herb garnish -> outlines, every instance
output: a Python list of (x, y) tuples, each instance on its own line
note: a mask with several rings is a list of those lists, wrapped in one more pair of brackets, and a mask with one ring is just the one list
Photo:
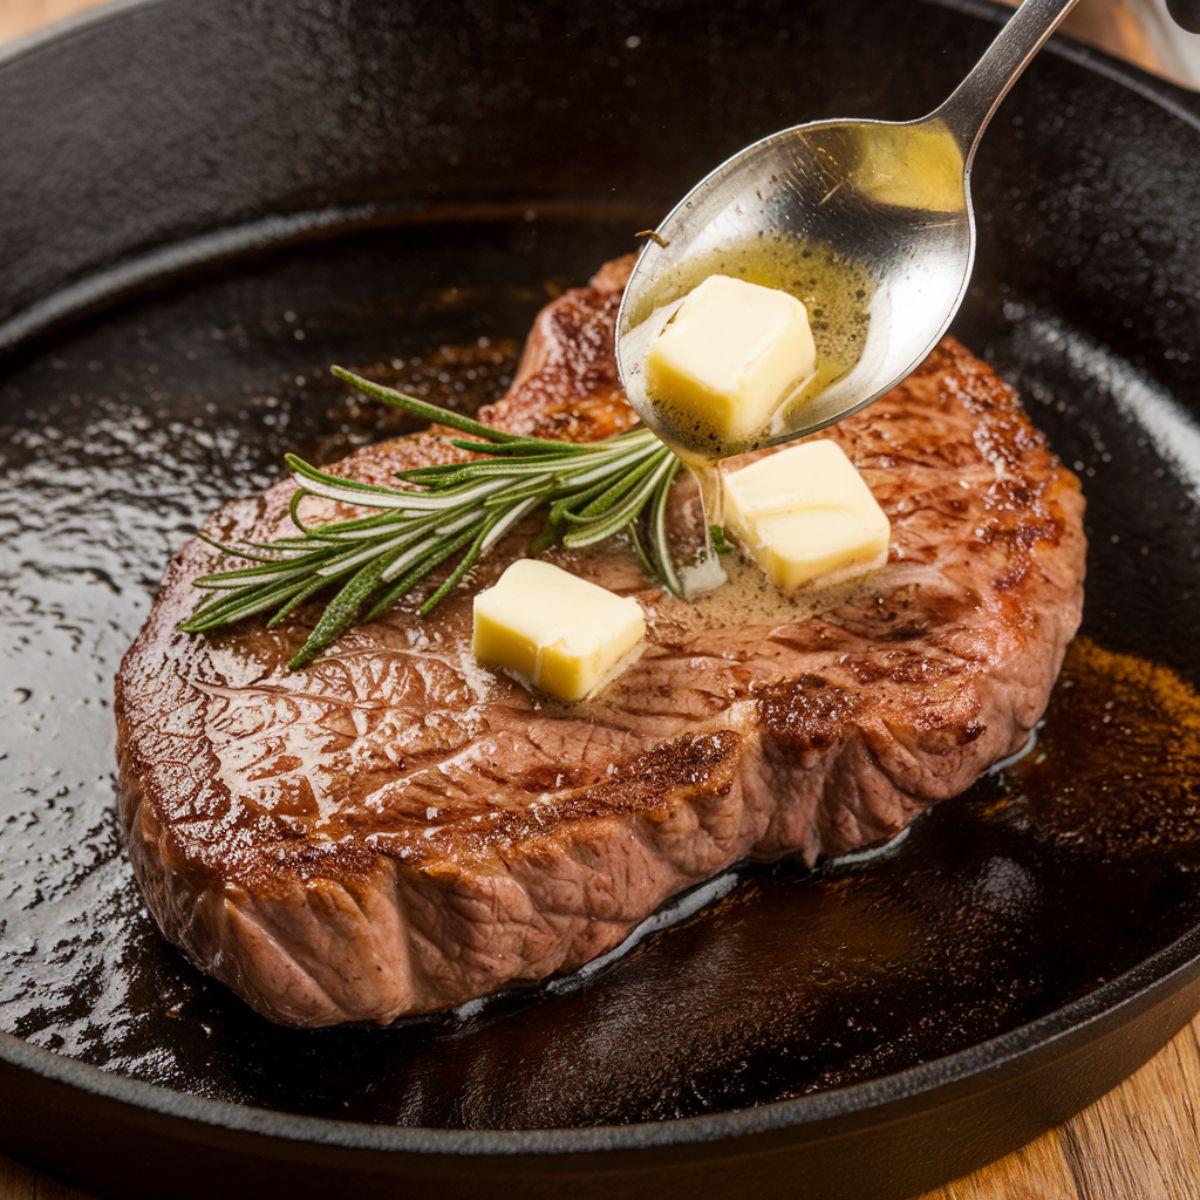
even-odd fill
[[(396, 472), (405, 489), (369, 484), (325, 473), (291, 454), (285, 458), (299, 489), (291, 500), (290, 515), (300, 534), (270, 541), (225, 545), (201, 533), (201, 538), (225, 553), (258, 565), (206, 574), (194, 586), (213, 592), (179, 628), (192, 633), (211, 631), (271, 610), (268, 628), (276, 626), (308, 599), (337, 585), (308, 639), (288, 664), (292, 670), (304, 666), (358, 620), (373, 620), (441, 565), (458, 556), (452, 570), (418, 610), (427, 615), (507, 531), (536, 510), (546, 508), (546, 523), (528, 551), (534, 555), (559, 542), (575, 549), (626, 533), (645, 571), (677, 595), (682, 590), (667, 540), (665, 514), (670, 487), (682, 463), (649, 429), (637, 428), (600, 442), (579, 444), (508, 433), (334, 367), (332, 373), (358, 390), (417, 417), (471, 436), (451, 439), (452, 445), (487, 457)], [(299, 505), (309, 495), (378, 510), (371, 515), (309, 527), (300, 520)]]

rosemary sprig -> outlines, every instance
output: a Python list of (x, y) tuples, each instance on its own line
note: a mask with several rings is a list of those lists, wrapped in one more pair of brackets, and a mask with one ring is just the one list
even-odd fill
[[(310, 598), (336, 587), (305, 643), (287, 665), (294, 670), (305, 665), (359, 619), (373, 620), (444, 563), (453, 562), (448, 574), (418, 610), (427, 615), (510, 529), (538, 509), (546, 509), (545, 525), (530, 549), (536, 554), (559, 542), (569, 547), (585, 547), (626, 532), (644, 569), (678, 595), (682, 589), (668, 543), (665, 520), (667, 496), (681, 463), (651, 431), (640, 427), (601, 442), (577, 444), (508, 433), (334, 367), (332, 373), (358, 390), (424, 420), (469, 436), (452, 438), (451, 444), (481, 457), (396, 472), (402, 488), (370, 484), (331, 475), (290, 454), (285, 459), (298, 486), (289, 511), (299, 533), (270, 541), (227, 545), (200, 535), (217, 549), (254, 565), (206, 574), (194, 583), (209, 594), (179, 629), (194, 633), (211, 631), (267, 611), (271, 629)], [(368, 515), (311, 527), (302, 524), (299, 506), (308, 495), (374, 510)]]

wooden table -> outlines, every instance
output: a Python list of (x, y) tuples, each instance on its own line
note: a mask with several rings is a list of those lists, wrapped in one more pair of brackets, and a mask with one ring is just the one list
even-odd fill
[[(1196, 1200), (1200, 1195), (1200, 1021), (1199, 1017), (1149, 1063), (1117, 1089), (1061, 1127), (1002, 1160), (926, 1195), (920, 1200)], [(1157, 66), (1153, 48), (1143, 36), (1127, 4), (1116, 0), (1091, 0), (1075, 12), (1067, 25), (1072, 34), (1121, 54), (1152, 70)], [(94, 0), (0, 0), (0, 42), (98, 3)], [(0, 1157), (0, 1200), (88, 1200), (83, 1193)]]

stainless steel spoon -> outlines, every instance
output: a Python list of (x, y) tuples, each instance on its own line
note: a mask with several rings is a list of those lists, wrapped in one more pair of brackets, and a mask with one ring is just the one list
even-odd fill
[[(617, 321), (617, 360), (622, 382), (633, 407), (650, 427), (665, 433), (646, 394), (641, 369), (653, 313), (673, 298), (670, 280), (687, 278), (687, 264), (762, 235), (787, 235), (827, 246), (865, 270), (875, 281), (864, 348), (853, 369), (787, 412), (762, 442), (775, 443), (811, 433), (866, 406), (905, 378), (924, 358), (946, 330), (961, 304), (974, 262), (975, 228), (969, 187), (972, 160), (983, 133), (1005, 94), (1077, 0), (1025, 0), (960, 86), (930, 116), (906, 123), (859, 120), (827, 120), (786, 129), (749, 146), (710, 173), (671, 211), (642, 250), (626, 290)], [(679, 431), (671, 430), (671, 440), (679, 446)], [(682, 448), (711, 451), (708, 445)]]

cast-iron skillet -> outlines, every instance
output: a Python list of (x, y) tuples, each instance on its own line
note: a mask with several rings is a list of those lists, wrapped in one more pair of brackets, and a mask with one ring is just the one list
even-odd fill
[(115, 1196), (515, 1194), (751, 1195), (901, 1196), (1008, 1151), (1098, 1096), (1142, 1062), (1200, 1006), (1197, 641), (1200, 335), (1200, 107), (1195, 98), (1066, 42), (1043, 54), (1003, 109), (977, 166), (980, 264), (956, 333), (1010, 378), (1088, 492), (1090, 553), (1086, 619), (1035, 748), (933, 813), (883, 858), (804, 873), (791, 864), (739, 872), (691, 902), (700, 914), (581, 981), (502, 999), (467, 1017), (393, 1029), (299, 1033), (271, 1027), (185, 964), (155, 933), (130, 881), (113, 812), (110, 678), (146, 611), (165, 560), (219, 501), (273, 479), (285, 448), (323, 459), (398, 427), (328, 379), (329, 361), (378, 370), (443, 401), (470, 406), (502, 389), (531, 316), (555, 288), (582, 280), (716, 161), (776, 126), (829, 114), (915, 117), (944, 95), (993, 35), (1000, 11), (979, 3), (613, 1), (573, 6), (161, 0), (115, 7), (16, 48), (0, 61), (0, 454), (0, 704), (0, 1140), (5, 1150)]

